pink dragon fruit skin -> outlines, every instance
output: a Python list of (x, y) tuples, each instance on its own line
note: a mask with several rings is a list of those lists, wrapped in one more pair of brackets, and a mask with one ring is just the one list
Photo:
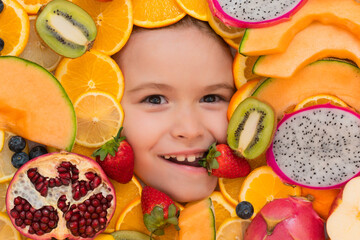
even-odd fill
[(295, 239), (318, 240), (325, 240), (324, 223), (322, 219), (317, 214), (312, 207), (312, 203), (304, 198), (290, 197), (288, 198), (276, 199), (266, 204), (254, 218), (247, 229), (243, 240), (291, 240)]
[(252, 22), (243, 21), (235, 18), (226, 13), (221, 6), (218, 0), (208, 0), (209, 7), (213, 15), (220, 19), (224, 24), (231, 26), (242, 28), (259, 28), (271, 26), (282, 22), (288, 21), (294, 13), (295, 13), (308, 1), (306, 0), (299, 1), (299, 2), (296, 6), (289, 11), (288, 12), (284, 12), (284, 14), (275, 18), (270, 19), (262, 21)]
[[(329, 189), (340, 188), (353, 178), (359, 176), (360, 176), (360, 171), (358, 171), (350, 178), (344, 181), (337, 184), (332, 185), (328, 186), (315, 186), (304, 184), (302, 184), (292, 179), (286, 175), (276, 162), (275, 157), (273, 152), (273, 148), (274, 142), (272, 142), (266, 153), (267, 164), (268, 164), (272, 169), (283, 181), (293, 185), (296, 185), (309, 188), (316, 189)], [(339, 109), (343, 111), (347, 112), (356, 117), (360, 120), (360, 115), (353, 111), (348, 108), (336, 106), (329, 103), (326, 104), (316, 105), (301, 109), (295, 112), (288, 114), (286, 114), (278, 124), (277, 129), (285, 122), (290, 118), (295, 115), (306, 111), (321, 108)]]

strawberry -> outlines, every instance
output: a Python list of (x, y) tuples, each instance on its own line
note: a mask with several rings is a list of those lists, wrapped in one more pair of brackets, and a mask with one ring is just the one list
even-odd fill
[(107, 176), (121, 183), (126, 183), (130, 181), (133, 177), (134, 165), (134, 154), (132, 149), (128, 142), (125, 139), (125, 137), (119, 137), (122, 130), (122, 127), (121, 127), (116, 137), (115, 137), (107, 142), (100, 148), (95, 151), (92, 156), (96, 157), (96, 160), (105, 172)]
[(229, 146), (225, 144), (221, 144), (217, 145), (214, 143), (209, 147), (209, 151), (206, 157), (202, 160), (200, 160), (200, 164), (204, 167), (208, 169), (209, 175), (213, 175), (218, 177), (227, 178), (234, 178), (243, 177), (249, 174), (251, 170), (251, 168), (247, 160), (241, 157), (237, 156)]
[(160, 235), (164, 235), (164, 229), (172, 224), (173, 224), (177, 230), (179, 230), (178, 221), (180, 210), (175, 205), (173, 200), (169, 196), (162, 192), (154, 188), (149, 186), (145, 186), (142, 191), (141, 198), (141, 204), (143, 215), (144, 224), (151, 233), (151, 234)]

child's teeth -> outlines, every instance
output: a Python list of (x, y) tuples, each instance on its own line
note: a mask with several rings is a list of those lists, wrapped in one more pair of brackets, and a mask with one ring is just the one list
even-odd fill
[(171, 158), (176, 158), (176, 156), (175, 155), (171, 155)]
[(183, 155), (179, 155), (181, 156), (177, 156), (177, 160), (180, 161), (185, 161), (185, 156)]
[(165, 159), (169, 159), (171, 157), (169, 155), (165, 155), (164, 157)]
[(188, 156), (187, 158), (188, 162), (194, 162), (196, 158), (193, 154), (192, 156)]

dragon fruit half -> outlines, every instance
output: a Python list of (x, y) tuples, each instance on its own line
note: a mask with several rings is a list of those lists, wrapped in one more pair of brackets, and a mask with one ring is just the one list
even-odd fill
[(360, 115), (350, 109), (329, 104), (322, 104), (302, 109), (287, 115), (279, 122), (273, 141), (266, 154), (268, 165), (286, 182), (310, 188), (321, 189), (327, 189), (340, 187), (352, 178), (360, 174)]
[(312, 207), (312, 203), (302, 198), (289, 197), (287, 198), (276, 199), (266, 204), (254, 218), (247, 229), (243, 240), (292, 240), (296, 239), (303, 240), (325, 240), (324, 222), (317, 214)]
[(288, 20), (300, 7), (304, 5), (307, 0), (271, 0), (273, 1), (265, 0), (262, 1), (258, 0), (208, 0), (210, 9), (214, 16), (218, 17), (222, 22), (228, 25), (243, 28), (256, 28), (270, 26)]

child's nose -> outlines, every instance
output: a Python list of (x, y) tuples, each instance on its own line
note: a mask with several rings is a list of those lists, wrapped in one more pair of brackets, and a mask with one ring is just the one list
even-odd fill
[(204, 135), (204, 126), (201, 121), (201, 119), (195, 112), (188, 109), (186, 109), (182, 111), (177, 111), (177, 114), (176, 114), (174, 123), (171, 130), (171, 134), (176, 138), (181, 139), (185, 139), (190, 140), (198, 138)]

